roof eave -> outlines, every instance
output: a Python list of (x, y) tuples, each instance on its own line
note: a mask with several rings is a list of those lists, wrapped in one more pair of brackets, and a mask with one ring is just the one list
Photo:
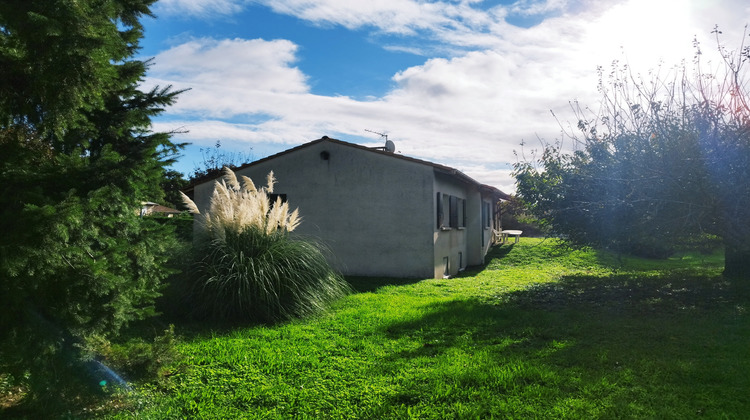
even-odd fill
[[(240, 170), (278, 157), (295, 151), (304, 148), (326, 141), (344, 146), (351, 147), (408, 161), (419, 164), (431, 166), (438, 171), (457, 178), (461, 181), (477, 187), (482, 191), (486, 193), (496, 195), (498, 198), (507, 200), (510, 196), (496, 188), (485, 184), (480, 183), (457, 169), (447, 166), (386, 151), (372, 148), (331, 138), (326, 135), (321, 138), (252, 162), (247, 163), (236, 168), (235, 170)], [(219, 175), (214, 177), (203, 179), (191, 184), (182, 191), (186, 192), (193, 191), (197, 185), (213, 181), (222, 175)]]

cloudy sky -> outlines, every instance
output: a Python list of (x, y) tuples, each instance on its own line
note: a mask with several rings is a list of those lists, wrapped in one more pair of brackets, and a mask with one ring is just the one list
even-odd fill
[(523, 141), (529, 149), (560, 137), (560, 126), (574, 119), (569, 103), (574, 101), (597, 106), (597, 65), (608, 69), (614, 60), (627, 63), (636, 72), (646, 73), (663, 62), (665, 68), (693, 57), (693, 40), (697, 37), (704, 51), (716, 44), (711, 31), (719, 24), (726, 45), (738, 47), (745, 26), (750, 20), (750, 2), (742, 0), (160, 0), (154, 8), (156, 19), (147, 19), (141, 58), (154, 58), (144, 86), (165, 85), (189, 89), (154, 125), (157, 130), (181, 130), (174, 140), (191, 143), (175, 168), (187, 174), (202, 164), (200, 148), (211, 148), (219, 141), (224, 152), (238, 152), (256, 159), (326, 136), (372, 146), (382, 145), (381, 137), (366, 130), (387, 134), (399, 153), (452, 166), (480, 181), (510, 192), (514, 191), (510, 170)]

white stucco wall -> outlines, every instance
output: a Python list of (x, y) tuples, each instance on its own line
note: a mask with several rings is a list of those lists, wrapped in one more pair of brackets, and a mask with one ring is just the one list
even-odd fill
[[(344, 274), (351, 275), (427, 278), (433, 276), (433, 234), (435, 227), (432, 167), (328, 141), (322, 141), (252, 165), (236, 172), (251, 178), (257, 185), (264, 185), (267, 173), (273, 169), (277, 182), (274, 193), (285, 194), (291, 207), (299, 209), (303, 221), (294, 233), (319, 240), (329, 247), (333, 256), (330, 262)], [(202, 211), (207, 206), (214, 183), (205, 183), (195, 187), (196, 203)]]

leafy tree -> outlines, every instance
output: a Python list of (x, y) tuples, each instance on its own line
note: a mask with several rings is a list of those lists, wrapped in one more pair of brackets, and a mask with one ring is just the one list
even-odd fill
[[(733, 277), (748, 276), (750, 270), (750, 115), (745, 64), (750, 57), (750, 49), (743, 44), (736, 52), (718, 48), (723, 57), (723, 66), (718, 73), (706, 73), (702, 67), (700, 46), (697, 41), (692, 73), (684, 63), (667, 77), (655, 70), (649, 79), (633, 75), (627, 67), (615, 63), (607, 80), (600, 68), (600, 89), (603, 99), (601, 109), (592, 118), (586, 109), (574, 103), (579, 132), (562, 138), (575, 140), (575, 152), (565, 152), (560, 142), (546, 145), (540, 155), (518, 162), (515, 167), (518, 195), (557, 233), (565, 236), (574, 244), (613, 248), (621, 251), (657, 257), (667, 256), (676, 245), (695, 238), (716, 235), (722, 239), (725, 247), (725, 275)], [(720, 31), (716, 30), (718, 44)]]
[(540, 225), (538, 220), (530, 213), (523, 202), (515, 196), (510, 196), (508, 200), (505, 200), (500, 203), (502, 218), (502, 225), (503, 229), (513, 229), (522, 230), (525, 236), (538, 236), (543, 233), (543, 229)]
[(221, 141), (217, 140), (213, 148), (200, 148), (202, 158), (202, 162), (194, 168), (193, 174), (190, 177), (190, 183), (217, 177), (221, 174), (224, 168), (235, 169), (244, 164), (253, 160), (250, 152), (239, 153), (235, 152), (228, 152), (221, 149)]
[(153, 314), (153, 301), (159, 293), (161, 280), (169, 273), (164, 264), (172, 235), (169, 228), (136, 216), (141, 201), (161, 199), (164, 168), (180, 147), (170, 141), (170, 134), (150, 132), (150, 119), (172, 103), (179, 93), (163, 87), (143, 92), (138, 87), (149, 63), (134, 59), (142, 34), (141, 17), (150, 15), (151, 0), (9, 0), (0, 2), (0, 214), (0, 338), (0, 369), (11, 373), (15, 380), (27, 379), (31, 398), (54, 397), (65, 391), (70, 378), (80, 376), (76, 343), (88, 335), (112, 336), (127, 323)]

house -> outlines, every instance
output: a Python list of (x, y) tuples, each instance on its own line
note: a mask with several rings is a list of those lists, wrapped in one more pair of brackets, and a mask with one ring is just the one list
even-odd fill
[(141, 217), (146, 216), (157, 216), (155, 215), (170, 217), (183, 213), (179, 210), (171, 208), (152, 202), (142, 202), (140, 207), (139, 213)]
[[(277, 183), (274, 190), (290, 203), (290, 208), (299, 208), (303, 223), (294, 232), (323, 243), (331, 250), (331, 264), (345, 275), (426, 278), (441, 278), (455, 275), (468, 266), (483, 264), (485, 256), (495, 240), (493, 233), (500, 230), (498, 202), (509, 196), (493, 187), (479, 183), (461, 172), (450, 167), (393, 153), (393, 148), (370, 148), (330, 138), (325, 137), (236, 168), (235, 174), (247, 176), (261, 185), (269, 172), (273, 170)], [(201, 211), (207, 209), (216, 179), (202, 180), (193, 186), (193, 198)]]

